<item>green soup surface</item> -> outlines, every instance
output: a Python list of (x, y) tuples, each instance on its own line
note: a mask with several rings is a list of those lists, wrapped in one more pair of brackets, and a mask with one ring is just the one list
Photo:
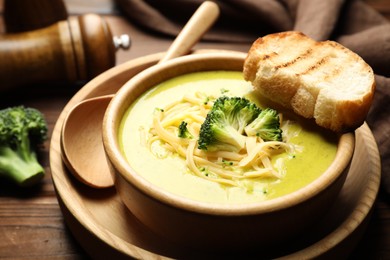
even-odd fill
[[(181, 99), (184, 95), (196, 91), (202, 92), (215, 97), (228, 93), (229, 95), (245, 97), (256, 103), (260, 107), (265, 107), (260, 102), (251, 84), (243, 79), (242, 72), (230, 71), (210, 71), (192, 73), (176, 77), (166, 81), (152, 88), (138, 98), (125, 114), (122, 120), (119, 135), (119, 139), (122, 151), (130, 166), (146, 179), (155, 185), (175, 194), (203, 202), (222, 203), (248, 203), (262, 201), (278, 197), (292, 192), (310, 183), (323, 173), (331, 163), (335, 156), (337, 148), (337, 138), (335, 134), (315, 126), (312, 122), (308, 122), (287, 112), (283, 112), (283, 120), (290, 119), (289, 130), (282, 133), (291, 135), (288, 141), (302, 148), (294, 154), (283, 153), (276, 156), (271, 160), (274, 165), (283, 165), (285, 174), (280, 178), (274, 178), (250, 179), (242, 181), (242, 185), (238, 187), (223, 185), (203, 179), (189, 172), (184, 158), (174, 155), (163, 158), (157, 158), (144, 144), (142, 133), (151, 128), (153, 114), (156, 108), (161, 108), (175, 100)], [(299, 133), (297, 136), (290, 133)]]

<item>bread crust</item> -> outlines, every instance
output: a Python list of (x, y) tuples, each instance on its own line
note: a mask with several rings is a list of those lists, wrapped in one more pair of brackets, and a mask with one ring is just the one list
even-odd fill
[(363, 124), (372, 103), (375, 90), (375, 81), (374, 74), (371, 68), (360, 56), (338, 43), (333, 41), (317, 42), (298, 31), (289, 31), (267, 35), (257, 39), (252, 45), (245, 60), (243, 70), (244, 79), (250, 82), (261, 95), (285, 107), (306, 118), (313, 118), (318, 125), (337, 132), (344, 132), (353, 130)]

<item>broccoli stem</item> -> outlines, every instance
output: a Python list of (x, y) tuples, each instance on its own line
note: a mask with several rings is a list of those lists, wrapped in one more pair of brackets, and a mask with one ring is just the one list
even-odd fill
[(230, 126), (231, 125), (227, 125), (224, 129), (220, 130), (220, 129), (215, 130), (216, 134), (217, 135), (219, 139), (221, 139), (225, 141), (225, 143), (220, 145), (216, 144), (215, 143), (216, 148), (224, 148), (224, 150), (234, 151), (238, 152), (239, 151), (245, 147), (245, 143), (246, 137), (239, 133), (235, 128)]
[(16, 152), (12, 148), (5, 146), (0, 146), (0, 174), (14, 181), (19, 185), (24, 187), (34, 185), (43, 178), (44, 174), (44, 170), (38, 161), (35, 153), (31, 151), (28, 155), (26, 151), (23, 152), (23, 158)]

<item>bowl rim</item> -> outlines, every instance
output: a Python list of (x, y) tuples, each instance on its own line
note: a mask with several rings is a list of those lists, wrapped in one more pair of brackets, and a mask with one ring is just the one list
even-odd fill
[[(354, 150), (355, 140), (355, 136), (354, 132), (347, 132), (339, 135), (338, 146), (335, 159), (327, 170), (319, 177), (307, 185), (295, 191), (279, 197), (264, 201), (259, 202), (241, 203), (211, 203), (198, 201), (165, 191), (158, 186), (150, 182), (140, 175), (135, 172), (129, 164), (120, 149), (118, 141), (118, 132), (117, 127), (120, 123), (123, 113), (123, 107), (121, 110), (121, 104), (125, 102), (129, 93), (136, 90), (138, 85), (153, 77), (170, 70), (170, 68), (189, 63), (192, 65), (218, 60), (223, 62), (231, 61), (244, 63), (246, 53), (217, 52), (215, 53), (205, 53), (193, 54), (176, 58), (150, 67), (136, 75), (124, 84), (114, 96), (108, 106), (103, 119), (102, 132), (103, 145), (108, 159), (112, 165), (123, 179), (148, 197), (179, 209), (205, 214), (230, 216), (241, 215), (251, 215), (281, 210), (298, 204), (308, 200), (328, 188), (329, 185), (341, 177), (343, 171), (347, 169), (351, 161)], [(143, 91), (136, 95), (137, 98)], [(178, 75), (183, 74), (181, 71)]]

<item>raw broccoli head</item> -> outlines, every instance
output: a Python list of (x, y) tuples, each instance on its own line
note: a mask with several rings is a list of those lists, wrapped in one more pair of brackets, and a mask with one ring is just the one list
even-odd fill
[(42, 113), (36, 109), (32, 108), (27, 108), (23, 106), (17, 106), (15, 107), (11, 107), (0, 110), (0, 175), (10, 178), (18, 184), (22, 186), (29, 186), (38, 182), (44, 175), (44, 170), (37, 160), (36, 154), (34, 149), (36, 145), (43, 143), (47, 138), (47, 124)]
[(255, 104), (244, 98), (238, 97), (232, 97), (222, 96), (215, 101), (210, 111), (207, 115), (205, 120), (201, 126), (198, 143), (198, 148), (203, 150), (212, 151), (218, 150), (233, 151), (238, 151), (245, 147), (245, 136), (243, 135), (243, 131), (246, 125), (259, 115), (260, 109)]
[(282, 141), (282, 131), (280, 127), (280, 119), (277, 111), (271, 108), (267, 108), (262, 110), (258, 117), (245, 127), (244, 132), (249, 136), (257, 136), (261, 137), (265, 141)]

